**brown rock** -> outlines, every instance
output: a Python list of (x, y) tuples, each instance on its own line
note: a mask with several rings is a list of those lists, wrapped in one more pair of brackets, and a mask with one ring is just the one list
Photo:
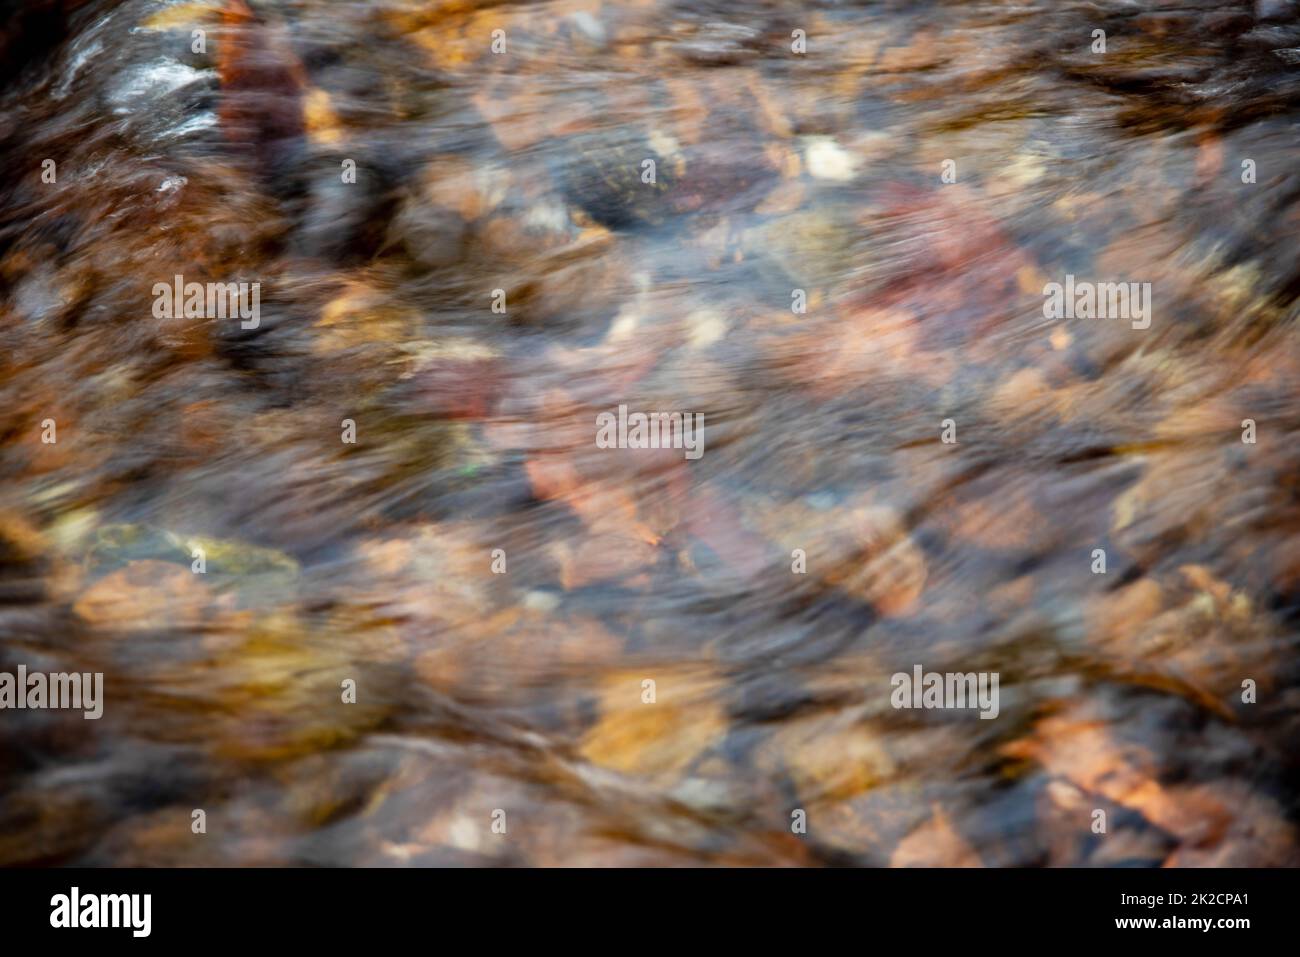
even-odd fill
[(773, 773), (787, 773), (794, 784), (799, 799), (809, 804), (851, 798), (884, 782), (894, 772), (894, 763), (884, 743), (884, 736), (852, 714), (811, 717), (787, 724), (775, 732), (760, 749), (755, 759), (757, 764)]
[(91, 626), (117, 630), (192, 629), (199, 627), (213, 606), (214, 596), (201, 577), (185, 566), (162, 561), (142, 560), (134, 562), (98, 580), (76, 601), (73, 611)]
[(890, 859), (890, 867), (983, 867), (979, 854), (963, 839), (941, 807), (936, 804), (931, 818), (902, 840)]
[[(643, 670), (610, 676), (601, 693), (601, 719), (584, 737), (579, 752), (591, 763), (629, 775), (668, 781), (677, 778), (702, 752), (720, 743), (727, 726), (718, 680), (707, 672), (691, 669), (648, 666)], [(655, 680), (655, 702), (643, 703), (643, 680)]]

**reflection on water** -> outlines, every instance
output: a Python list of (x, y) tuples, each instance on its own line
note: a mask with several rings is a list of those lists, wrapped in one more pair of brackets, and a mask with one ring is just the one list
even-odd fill
[[(1, 49), (0, 143), (10, 175), (0, 187), (0, 629), (4, 670), (104, 672), (105, 714), (8, 709), (0, 717), (0, 863), (177, 864), (1296, 864), (1300, 466), (1296, 146), (1300, 22), (1285, 3), (939, 3), (426, 2), (67, 0), (11, 17)], [(704, 453), (597, 445), (597, 417), (620, 409), (702, 414)], [(997, 714), (894, 705), (892, 675), (997, 674)], [(1046, 318), (1047, 285), (1149, 283), (1150, 328), (1127, 316)], [(159, 315), (154, 284), (260, 283), (257, 323), (212, 314), (206, 299)], [(207, 839), (190, 833), (193, 809), (207, 811)]]

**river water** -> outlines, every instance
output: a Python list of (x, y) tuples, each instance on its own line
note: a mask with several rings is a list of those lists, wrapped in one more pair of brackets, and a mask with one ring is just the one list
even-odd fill
[[(1299, 863), (1300, 355), (1298, 344), (1300, 13), (1290, 2), (620, 2), (54, 1), (5, 5), (0, 134), (0, 668), (104, 674), (103, 717), (52, 709), (0, 713), (0, 864), (1282, 865)], [(596, 423), (618, 409), (702, 415), (696, 449), (601, 448)], [(894, 687), (915, 670), (998, 676), (996, 707), (898, 708)], [(258, 284), (255, 318), (159, 305), (180, 282)], [(1051, 313), (1047, 288), (1133, 282), (1130, 314)]]

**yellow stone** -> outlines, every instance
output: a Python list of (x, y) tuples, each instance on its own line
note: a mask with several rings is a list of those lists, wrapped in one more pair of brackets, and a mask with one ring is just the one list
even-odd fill
[[(601, 695), (601, 721), (586, 734), (579, 750), (583, 757), (595, 765), (630, 775), (659, 779), (674, 779), (708, 748), (720, 741), (728, 726), (720, 694), (721, 681), (701, 670), (648, 666), (640, 671), (618, 673), (607, 680)], [(645, 680), (654, 680), (655, 701), (646, 703)]]

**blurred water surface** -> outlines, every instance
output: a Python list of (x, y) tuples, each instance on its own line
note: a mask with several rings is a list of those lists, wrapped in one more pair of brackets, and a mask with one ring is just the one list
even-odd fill
[[(1293, 3), (739, 2), (97, 2), (30, 3), (7, 19), (0, 116), (0, 667), (106, 673), (105, 716), (10, 710), (0, 716), (0, 862), (7, 864), (713, 864), (1256, 865), (1297, 863), (1300, 555), (1300, 350), (1296, 349), (1300, 20)], [(703, 413), (705, 454), (596, 448), (595, 417), (618, 408)], [(1000, 674), (1000, 715), (893, 709), (890, 675), (925, 670)], [(1152, 284), (1152, 322), (1043, 318), (1044, 285), (1067, 278)], [(155, 316), (153, 286), (179, 275), (196, 282), (261, 282), (261, 321)], [(206, 809), (208, 834), (191, 834), (192, 809)]]

